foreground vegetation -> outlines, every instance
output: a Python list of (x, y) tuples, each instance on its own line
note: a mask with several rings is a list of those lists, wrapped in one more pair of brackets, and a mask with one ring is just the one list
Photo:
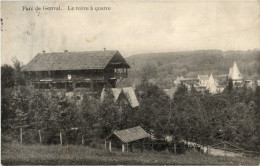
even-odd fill
[[(114, 130), (120, 130), (129, 128), (139, 126), (159, 140), (163, 140), (168, 136), (172, 137), (175, 143), (181, 140), (187, 140), (204, 145), (211, 145), (223, 141), (231, 142), (241, 148), (252, 151), (260, 151), (259, 139), (260, 133), (259, 121), (260, 117), (260, 86), (254, 91), (245, 87), (236, 87), (230, 82), (224, 91), (220, 94), (213, 95), (207, 92), (204, 93), (198, 92), (192, 87), (190, 91), (184, 84), (179, 86), (172, 99), (168, 96), (156, 85), (149, 83), (147, 78), (144, 76), (142, 82), (137, 86), (135, 90), (139, 103), (139, 107), (133, 109), (125, 96), (121, 95), (115, 104), (110, 88), (105, 88), (106, 98), (100, 103), (100, 94), (95, 97), (90, 95), (82, 89), (76, 89), (71, 97), (66, 96), (66, 91), (54, 89), (35, 89), (32, 87), (23, 86), (18, 79), (13, 81), (19, 85), (10, 84), (13, 86), (8, 87), (8, 81), (2, 82), (1, 102), (2, 134), (11, 140), (19, 141), (21, 133), (24, 143), (32, 144), (40, 142), (40, 136), (44, 144), (54, 144), (59, 143), (59, 135), (62, 133), (63, 143), (68, 144), (81, 143), (82, 137), (89, 142), (107, 137)], [(78, 100), (76, 91), (80, 91), (83, 95), (82, 100)], [(15, 78), (19, 78), (19, 75), (15, 74)]]
[[(49, 164), (118, 164), (124, 164), (129, 162), (129, 164), (158, 164), (162, 163), (177, 164), (229, 164), (256, 164), (245, 158), (241, 159), (237, 158), (233, 158), (228, 161), (224, 158), (204, 156), (200, 154), (188, 153), (175, 156), (171, 154), (162, 152), (160, 153), (148, 152), (140, 156), (140, 154), (130, 154), (126, 156), (119, 153), (109, 153), (99, 149), (94, 149), (81, 146), (69, 146), (71, 153), (63, 154), (63, 147), (55, 146), (35, 146), (35, 144), (41, 142), (45, 145), (64, 143), (64, 145), (79, 144), (83, 143), (87, 146), (91, 146), (109, 135), (114, 130), (119, 130), (126, 129), (131, 127), (140, 126), (146, 131), (151, 134), (158, 140), (163, 140), (170, 135), (174, 144), (182, 140), (186, 140), (198, 143), (204, 145), (212, 145), (223, 141), (227, 141), (242, 149), (255, 152), (260, 150), (259, 135), (260, 137), (260, 87), (257, 87), (254, 91), (245, 87), (236, 87), (230, 82), (224, 91), (220, 94), (213, 95), (207, 92), (204, 93), (198, 92), (192, 87), (189, 91), (185, 85), (180, 85), (172, 98), (166, 95), (160, 87), (149, 82), (149, 77), (143, 74), (141, 83), (136, 86), (135, 90), (139, 103), (139, 107), (133, 109), (125, 96), (120, 96), (117, 103), (114, 102), (112, 93), (109, 88), (105, 88), (106, 96), (103, 102), (99, 102), (100, 95), (95, 96), (91, 96), (82, 89), (76, 89), (71, 97), (66, 96), (66, 90), (63, 91), (55, 89), (35, 89), (31, 87), (24, 86), (23, 76), (18, 65), (14, 65), (15, 69), (10, 66), (2, 66), (1, 114), (2, 122), (1, 127), (2, 141), (10, 144), (3, 144), (2, 148), (3, 158), (3, 162), (10, 164), (38, 164), (42, 163)], [(81, 101), (77, 100), (76, 92), (78, 90), (84, 94)], [(9, 143), (13, 142), (21, 141), (29, 146), (14, 145)]]
[(22, 145), (17, 143), (13, 144), (2, 144), (2, 165), (30, 164), (34, 164), (54, 165), (58, 164), (60, 165), (75, 164), (79, 165), (80, 164), (198, 164), (196, 165), (205, 164), (230, 165), (258, 165), (260, 160), (256, 158), (238, 157), (231, 158), (229, 157), (220, 157), (210, 156), (205, 154), (201, 154), (195, 151), (191, 151), (184, 154), (178, 155), (174, 155), (167, 151), (161, 152), (149, 151), (145, 151), (142, 155), (138, 149), (132, 153), (123, 154), (119, 151), (113, 152), (106, 151), (101, 147), (94, 148), (85, 146), (75, 145), (64, 146), (54, 145), (45, 146), (39, 145)]

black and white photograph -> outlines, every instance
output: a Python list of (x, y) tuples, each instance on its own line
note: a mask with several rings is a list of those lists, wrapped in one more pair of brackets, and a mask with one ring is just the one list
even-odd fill
[(1, 165), (8, 165), (260, 165), (260, 1), (151, 1), (147, 0), (137, 1), (104, 0), (100, 1), (49, 1), (45, 0), (29, 1), (12, 1), (0, 1), (1, 8)]

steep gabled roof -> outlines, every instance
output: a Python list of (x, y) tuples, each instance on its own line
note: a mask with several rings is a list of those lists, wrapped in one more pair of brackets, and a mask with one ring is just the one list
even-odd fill
[(116, 130), (110, 135), (106, 138), (107, 140), (110, 136), (115, 135), (123, 142), (126, 143), (138, 140), (149, 137), (151, 136), (143, 129), (139, 126), (136, 127), (123, 130)]
[(129, 66), (121, 55), (117, 50), (108, 50), (104, 51), (96, 51), (76, 52), (72, 52), (50, 53), (45, 53), (37, 54), (27, 65), (22, 68), (23, 71), (39, 71), (60, 70), (75, 70), (96, 69), (104, 69), (115, 56), (117, 56), (117, 62), (119, 61), (128, 67), (130, 67)]
[[(112, 93), (114, 97), (114, 99), (115, 103), (118, 99), (121, 93), (123, 93), (126, 97), (128, 101), (132, 107), (133, 108), (137, 107), (138, 105), (139, 107), (139, 103), (137, 98), (135, 92), (132, 87), (126, 87), (122, 88), (111, 88)], [(101, 93), (100, 101), (103, 102), (105, 97), (105, 89), (103, 89)]]
[(206, 86), (206, 89), (210, 90), (209, 91), (209, 92), (214, 93), (216, 93), (217, 87), (216, 81), (214, 79), (212, 73), (209, 78), (208, 82)]
[(239, 69), (235, 61), (234, 64), (230, 72), (230, 76), (232, 80), (239, 80), (243, 79), (243, 78), (242, 74), (241, 74)]
[(229, 67), (229, 72), (228, 77), (231, 78), (233, 70), (232, 66), (230, 69)]
[(123, 91), (126, 96), (127, 97), (130, 104), (134, 109), (136, 107), (139, 106), (139, 103), (134, 90), (132, 87), (126, 87), (122, 89), (124, 90)]

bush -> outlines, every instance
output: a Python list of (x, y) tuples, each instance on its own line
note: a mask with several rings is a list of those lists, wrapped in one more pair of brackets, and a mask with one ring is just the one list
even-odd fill
[(17, 138), (13, 136), (15, 135), (7, 134), (5, 133), (4, 135), (2, 132), (1, 138), (1, 142), (4, 143), (18, 143), (19, 141), (18, 135)]
[(157, 151), (163, 151), (167, 149), (167, 147), (169, 147), (167, 142), (162, 140), (157, 140), (155, 141), (154, 141), (153, 145), (153, 149)]
[(23, 132), (23, 143), (26, 144), (32, 144), (39, 143), (39, 139), (38, 130), (29, 129), (24, 131)]

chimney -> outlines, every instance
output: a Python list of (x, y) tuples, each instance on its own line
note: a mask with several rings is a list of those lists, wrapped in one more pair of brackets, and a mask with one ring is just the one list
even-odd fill
[(43, 54), (45, 54), (45, 50), (43, 50)]
[(68, 50), (64, 50), (64, 52), (68, 52)]
[(106, 48), (104, 48), (104, 53), (106, 50)]

